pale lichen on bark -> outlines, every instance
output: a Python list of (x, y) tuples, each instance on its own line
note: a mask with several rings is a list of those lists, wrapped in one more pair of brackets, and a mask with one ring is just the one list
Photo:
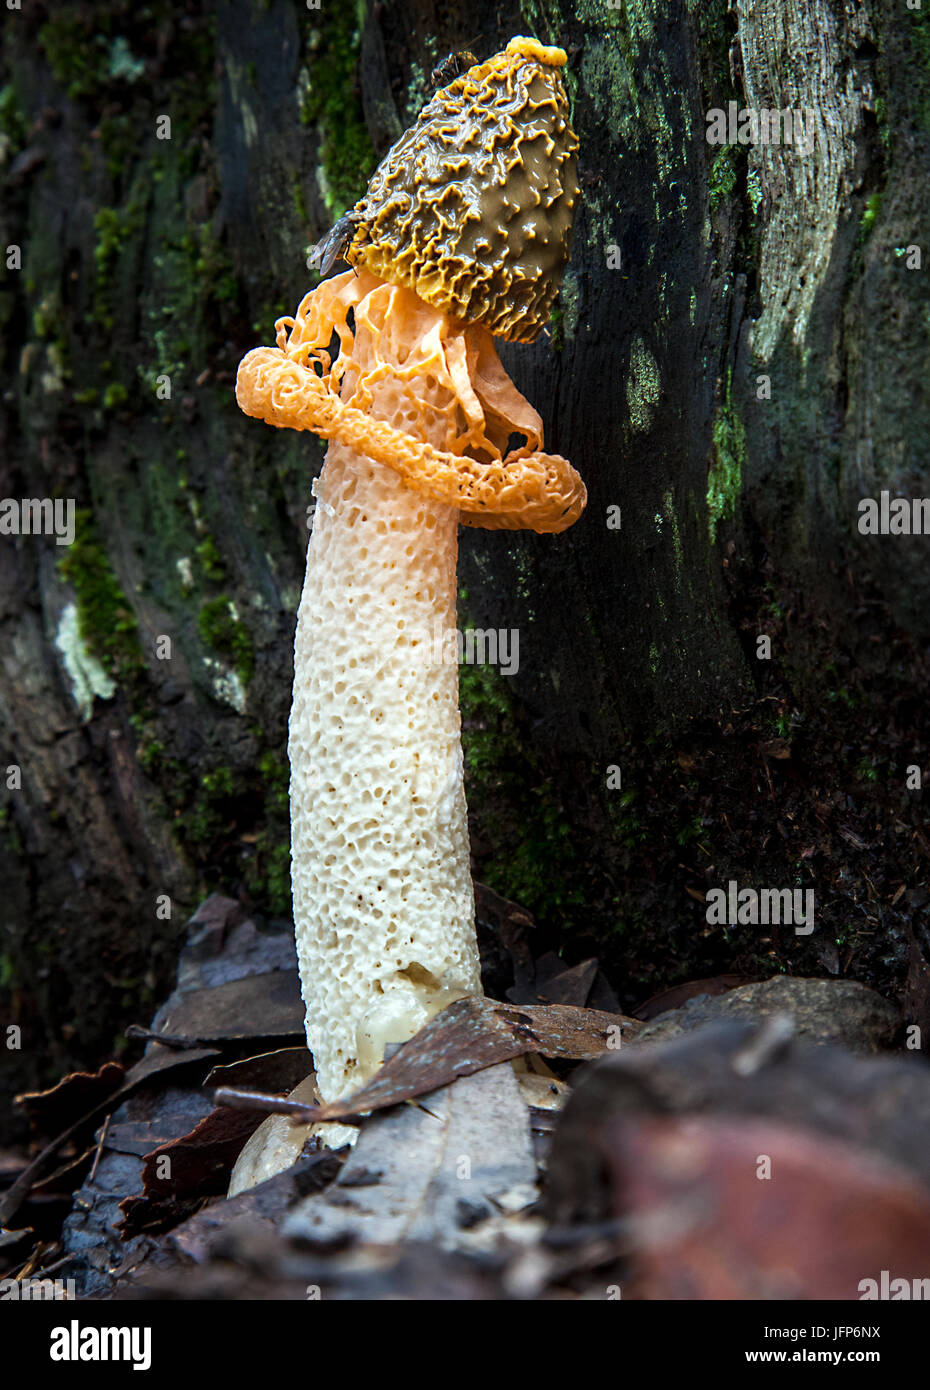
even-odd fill
[(802, 346), (818, 290), (826, 275), (840, 218), (847, 214), (854, 181), (857, 138), (864, 112), (874, 107), (872, 84), (857, 68), (854, 51), (871, 33), (869, 17), (863, 5), (849, 5), (839, 23), (828, 0), (738, 0), (738, 19), (747, 106), (757, 110), (790, 109), (813, 113), (813, 148), (804, 153), (793, 144), (752, 145), (749, 151), (749, 168), (757, 176), (764, 216), (760, 265), (763, 311), (754, 328), (753, 349), (762, 362), (770, 359), (783, 332), (790, 326), (795, 345)]

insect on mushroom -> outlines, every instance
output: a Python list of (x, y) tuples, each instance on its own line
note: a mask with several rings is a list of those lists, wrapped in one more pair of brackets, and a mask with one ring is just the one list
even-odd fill
[(321, 276), (327, 276), (337, 262), (345, 258), (345, 253), (354, 235), (358, 222), (350, 212), (342, 216), (327, 234), (316, 243), (307, 259), (307, 268), (317, 268)]
[(433, 69), (430, 76), (430, 83), (434, 90), (448, 85), (469, 68), (477, 65), (478, 60), (468, 49), (451, 52), (438, 64)]
[[(317, 268), (321, 276), (327, 276), (339, 260), (345, 259), (345, 254), (351, 242), (358, 224), (358, 218), (351, 212), (340, 217), (329, 232), (314, 245), (307, 260), (307, 268)], [(432, 71), (430, 81), (433, 88), (444, 87), (477, 63), (475, 56), (468, 49), (449, 53)]]
[[(576, 151), (561, 74), (565, 53), (519, 37), (502, 52), (460, 75), (437, 92), (378, 167), (364, 196), (346, 217), (353, 234), (344, 249), (352, 270), (323, 282), (277, 325), (277, 346), (253, 349), (238, 368), (237, 398), (243, 411), (278, 427), (310, 430), (330, 441), (323, 470), (313, 490), (317, 500), (297, 627), (289, 740), (294, 920), (308, 1038), (323, 1099), (349, 1094), (377, 1071), (388, 1043), (405, 1041), (454, 998), (481, 992), (461, 747), (456, 652), (457, 525), (562, 532), (577, 520), (586, 502), (585, 486), (567, 459), (544, 452), (541, 418), (510, 381), (497, 356), (492, 335), (530, 343), (544, 327), (567, 261), (577, 192)], [(523, 435), (525, 445), (507, 453), (511, 433)]]

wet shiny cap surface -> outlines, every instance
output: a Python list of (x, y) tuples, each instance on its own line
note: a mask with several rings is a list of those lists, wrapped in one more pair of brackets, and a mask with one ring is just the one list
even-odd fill
[(495, 335), (515, 341), (533, 341), (547, 321), (569, 257), (574, 210), (578, 196), (576, 165), (577, 139), (569, 122), (568, 102), (560, 72), (566, 61), (565, 51), (522, 37), (513, 39), (504, 51), (473, 67), (435, 94), (412, 126), (389, 151), (351, 215), (360, 222), (345, 256), (350, 264), (410, 289), (454, 319), (482, 323)]

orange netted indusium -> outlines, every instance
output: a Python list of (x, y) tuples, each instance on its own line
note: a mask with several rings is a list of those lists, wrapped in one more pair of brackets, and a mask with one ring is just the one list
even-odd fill
[[(464, 525), (561, 533), (578, 519), (587, 501), (582, 478), (565, 458), (541, 452), (542, 426), (539, 415), (514, 386), (500, 362), (488, 328), (451, 319), (403, 286), (386, 283), (368, 272), (350, 272), (324, 282), (302, 300), (295, 318), (282, 318), (276, 323), (277, 346), (255, 348), (241, 362), (235, 391), (243, 412), (279, 427), (308, 430), (345, 445), (398, 473), (406, 486), (438, 502), (459, 507)], [(444, 450), (420, 440), (424, 419), (433, 438), (444, 436)], [(525, 435), (525, 447), (503, 455), (513, 432)], [(333, 361), (329, 350), (334, 332), (339, 338), (339, 352)]]

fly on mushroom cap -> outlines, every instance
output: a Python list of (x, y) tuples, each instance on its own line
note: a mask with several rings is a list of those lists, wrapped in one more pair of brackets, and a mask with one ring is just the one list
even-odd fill
[(543, 46), (535, 38), (514, 38), (504, 51), (470, 69), (436, 93), (378, 167), (367, 190), (350, 215), (358, 224), (345, 259), (385, 280), (404, 285), (454, 319), (484, 324), (494, 336), (531, 343), (546, 324), (569, 257), (574, 207), (578, 196), (576, 157), (578, 142), (569, 122), (568, 103), (560, 72), (567, 59), (563, 49)]

